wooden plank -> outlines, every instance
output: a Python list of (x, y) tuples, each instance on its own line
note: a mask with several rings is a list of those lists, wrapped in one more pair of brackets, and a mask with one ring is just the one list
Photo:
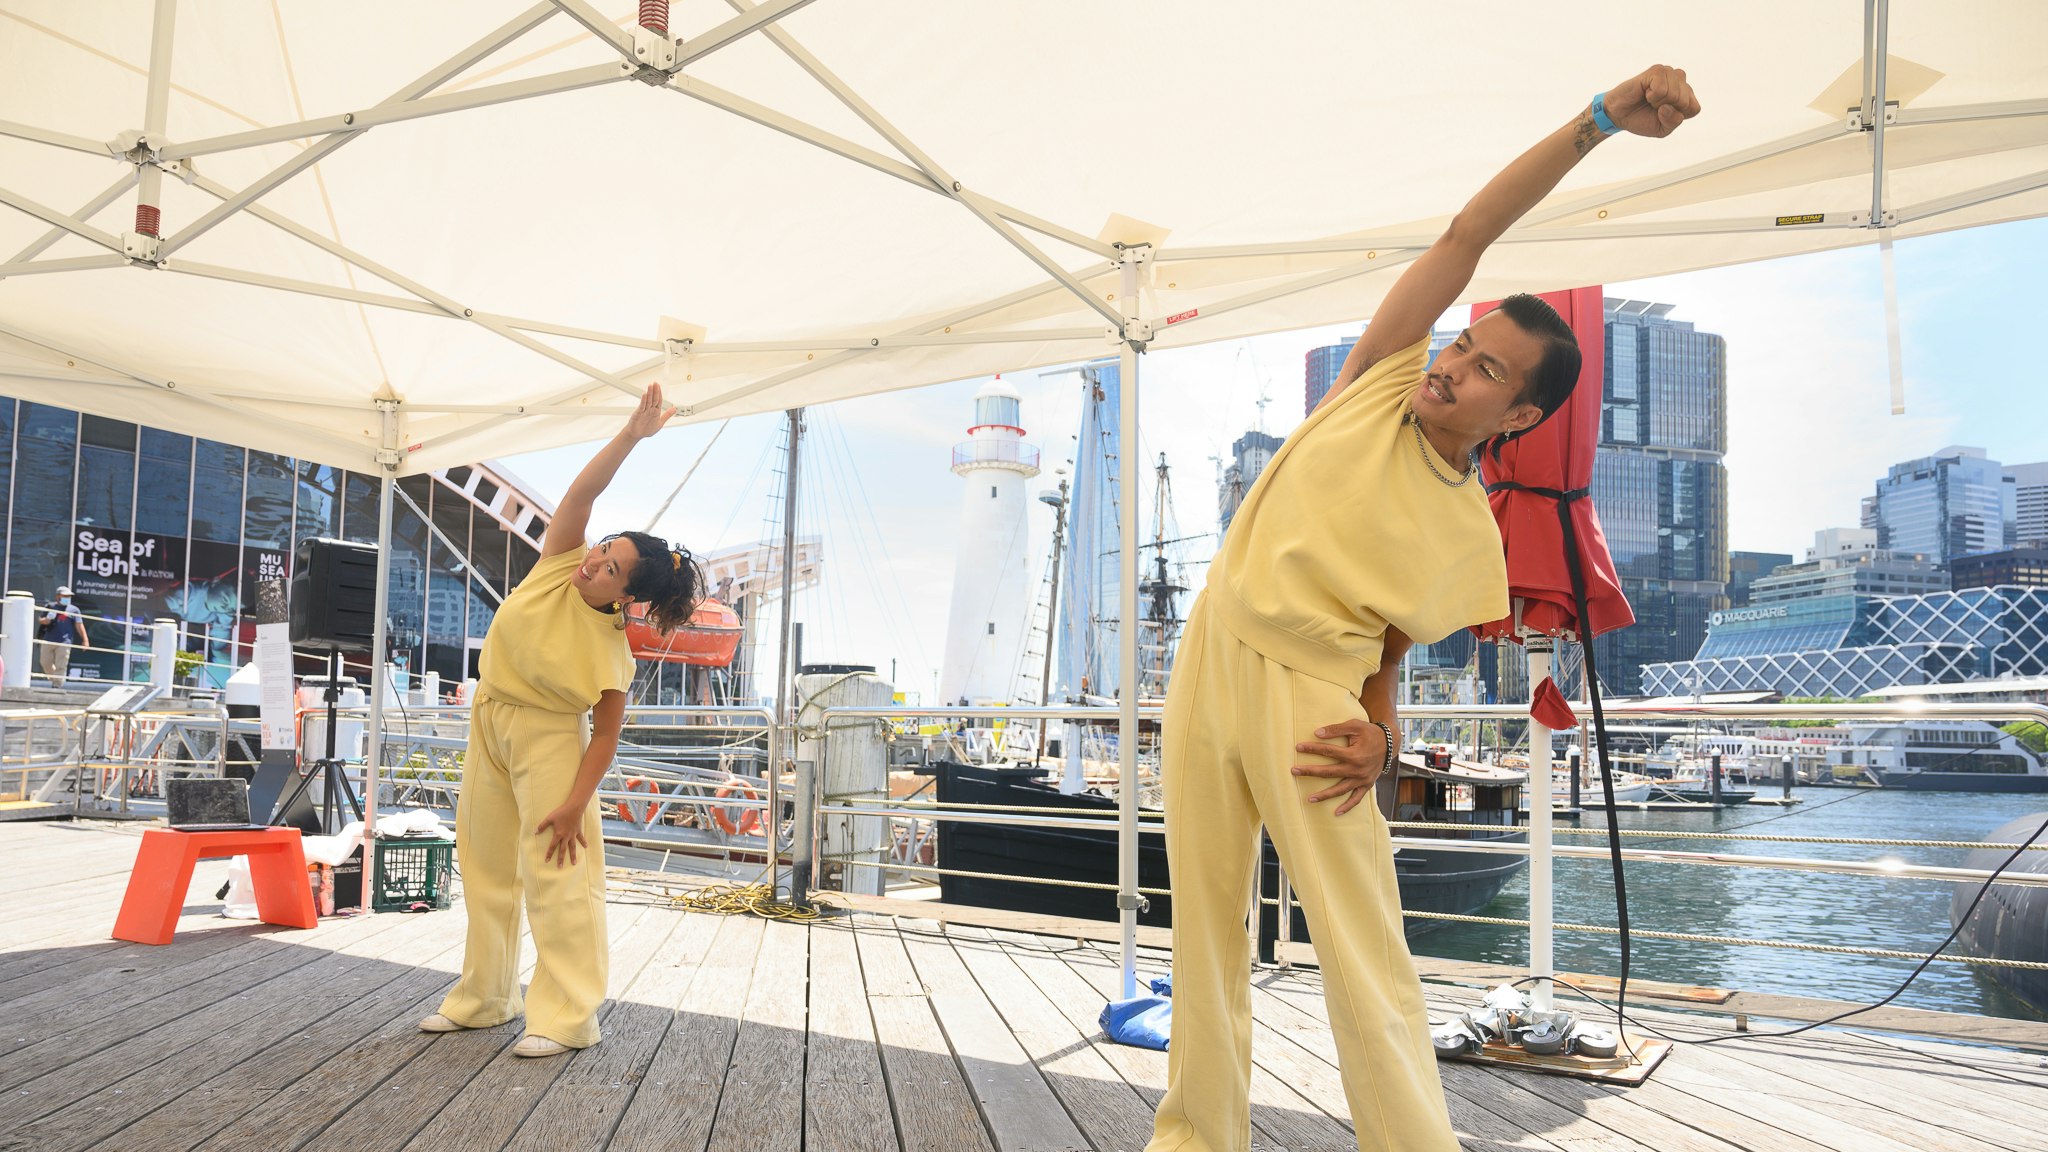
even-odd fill
[(342, 1009), (368, 989), (389, 980), (391, 970), (378, 959), (407, 942), (403, 932), (381, 932), (371, 937), (362, 954), (314, 953), (309, 963), (289, 954), (281, 957), (282, 971), (251, 990), (101, 1052), (73, 1067), (61, 1069), (30, 1083), (0, 1106), (0, 1112), (31, 1113), (15, 1128), (20, 1141), (42, 1152), (67, 1152), (109, 1137), (139, 1118), (186, 1095), (218, 1071), (269, 1051), (284, 1037)]
[(638, 1087), (640, 1076), (676, 1017), (676, 1008), (698, 974), (702, 959), (716, 936), (718, 919), (657, 908), (647, 915), (671, 921), (672, 931), (603, 1018), (604, 1039), (600, 1044), (565, 1058), (568, 1063), (509, 1144), (507, 1152), (551, 1152), (605, 1148)]
[(805, 1147), (808, 1152), (900, 1152), (853, 929), (847, 921), (837, 920), (815, 924), (809, 929), (810, 988), (805, 1089)]
[(1149, 1142), (1153, 1129), (1154, 1108), (1123, 1079), (1070, 1020), (1018, 966), (1001, 944), (991, 940), (984, 929), (956, 926), (947, 928), (958, 955), (1001, 1015), (1014, 1038), (1030, 1058), (1093, 1148), (1123, 1152), (1137, 1152)]
[[(1249, 1098), (1253, 1125), (1268, 1134), (1272, 1142), (1284, 1148), (1340, 1148), (1356, 1146), (1356, 1136), (1343, 1122), (1319, 1109), (1292, 1086), (1263, 1067), (1254, 1056), (1249, 1086)], [(1121, 994), (1121, 964), (1091, 949), (1078, 949), (1061, 954), (1069, 969), (1089, 983), (1099, 1000)]]
[(762, 943), (708, 1145), (710, 1152), (799, 1152), (803, 1142), (805, 1053), (809, 969), (808, 928), (798, 923), (771, 921), (764, 923)]
[[(413, 1018), (430, 1009), (449, 986), (460, 963), (465, 926), (460, 918), (443, 916), (412, 927), (389, 953), (351, 973), (337, 991), (351, 995), (343, 1007), (285, 1035), (243, 1062), (208, 1076), (158, 1109), (123, 1127), (114, 1143), (159, 1152), (184, 1152), (231, 1124), (246, 1111), (259, 1106), (305, 1077), (324, 1078), (332, 1056), (401, 1014)], [(179, 1055), (211, 1069), (213, 1052), (204, 1048)]]
[(705, 1148), (718, 1107), (764, 934), (764, 922), (751, 916), (719, 917), (716, 935), (682, 1001), (675, 1018), (657, 1046), (641, 1082), (612, 1137), (612, 1149), (664, 1152)]
[[(819, 902), (855, 911), (900, 918), (935, 922), (942, 926), (961, 924), (1047, 937), (1116, 943), (1122, 939), (1118, 922), (1054, 916), (938, 901), (912, 900), (836, 892), (817, 893)], [(1171, 930), (1142, 925), (1137, 928), (1139, 945), (1163, 950), (1171, 947)]]
[(929, 1003), (952, 1050), (998, 1152), (1086, 1152), (1086, 1140), (1006, 1023), (945, 936), (899, 929), (899, 936), (917, 975), (928, 990)]
[(993, 1150), (973, 1097), (898, 935), (889, 925), (863, 924), (856, 927), (856, 938), (887, 1084), (904, 1152), (963, 1152), (970, 1149)]
[[(311, 932), (279, 932), (263, 940), (247, 944), (230, 955), (248, 954), (247, 960), (216, 975), (103, 1017), (87, 1006), (81, 1018), (45, 1017), (39, 1032), (22, 1030), (15, 1037), (29, 1040), (0, 1057), (0, 1089), (21, 1089), (0, 1104), (0, 1124), (11, 1118), (32, 1119), (33, 1115), (17, 1115), (32, 1102), (49, 1102), (51, 1109), (69, 1104), (91, 1088), (93, 1076), (121, 1077), (137, 1066), (140, 1052), (149, 1064), (188, 1043), (237, 1023), (286, 996), (304, 967), (317, 966), (321, 973), (345, 969), (352, 958), (314, 950), (294, 950), (295, 941)], [(327, 935), (326, 941), (373, 938), (389, 923), (353, 922)], [(61, 1081), (53, 1078), (53, 1068), (66, 1072)]]
[[(568, 1055), (543, 1059), (527, 1059), (514, 1056), (509, 1045), (462, 1087), (404, 1147), (425, 1152), (462, 1152), (501, 1148), (514, 1137), (533, 1109), (574, 1057)], [(624, 921), (621, 931), (609, 935), (610, 961), (616, 979), (629, 984), (673, 930), (675, 919), (640, 906), (613, 906), (607, 909), (608, 930), (614, 921)], [(609, 1000), (600, 1007), (600, 1028), (613, 1003)]]
[[(0, 1004), (6, 1004), (7, 1027), (14, 1031), (38, 1025), (46, 1012), (67, 1016), (72, 1023), (125, 1010), (154, 997), (245, 961), (230, 955), (237, 950), (262, 941), (267, 932), (253, 925), (233, 930), (193, 934), (170, 948), (115, 942), (79, 956), (72, 964), (59, 964), (0, 983)], [(17, 1035), (0, 1035), (0, 1043), (12, 1047)]]

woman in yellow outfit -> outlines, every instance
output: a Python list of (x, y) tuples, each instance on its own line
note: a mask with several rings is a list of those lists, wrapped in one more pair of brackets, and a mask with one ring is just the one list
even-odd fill
[(1159, 1107), (1150, 1152), (1241, 1152), (1250, 1146), (1251, 1015), (1246, 917), (1260, 823), (1271, 836), (1301, 901), (1318, 957), (1358, 1147), (1382, 1152), (1458, 1152), (1435, 1064), (1421, 991), (1406, 944), (1386, 825), (1375, 804), (1358, 809), (1398, 746), (1393, 687), (1406, 648), (1509, 613), (1501, 543), (1476, 472), (1476, 453), (1536, 427), (1569, 398), (1582, 362), (1572, 330), (1539, 298), (1518, 295), (1471, 326), (1430, 365), (1426, 359), (1432, 323), (1466, 291), (1481, 254), (1604, 138), (1621, 131), (1662, 138), (1700, 110), (1682, 71), (1657, 66), (1610, 90), (1491, 180), (1397, 283), (1350, 354), (1330, 394), (1273, 457), (1236, 514), (1184, 633), (1166, 705), (1163, 759), (1167, 845), (1174, 890), (1174, 1006), (1168, 1090)]
[(500, 607), (485, 637), (457, 815), (457, 844), (469, 922), (461, 979), (420, 1029), (434, 1033), (495, 1026), (522, 1015), (518, 970), (519, 915), (523, 902), (538, 958), (523, 1006), (527, 1026), (513, 1053), (523, 1057), (549, 1056), (598, 1043), (597, 1011), (606, 994), (608, 964), (600, 819), (593, 797), (615, 754), (635, 664), (624, 632), (627, 607), (642, 602), (655, 629), (669, 632), (690, 618), (703, 582), (690, 556), (645, 533), (620, 533), (587, 548), (583, 540), (592, 506), (637, 443), (660, 430), (675, 410), (664, 408), (659, 385), (651, 385), (623, 430), (593, 458), (573, 482), (548, 527), (540, 560)]

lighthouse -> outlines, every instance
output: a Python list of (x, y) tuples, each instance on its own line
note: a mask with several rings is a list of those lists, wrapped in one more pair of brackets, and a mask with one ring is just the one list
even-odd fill
[(1032, 571), (1029, 549), (1027, 481), (1039, 473), (1039, 449), (1023, 442), (1019, 393), (998, 377), (977, 391), (968, 439), (952, 448), (952, 471), (963, 479), (953, 591), (939, 692), (942, 703), (1009, 703), (1031, 622), (1030, 597)]

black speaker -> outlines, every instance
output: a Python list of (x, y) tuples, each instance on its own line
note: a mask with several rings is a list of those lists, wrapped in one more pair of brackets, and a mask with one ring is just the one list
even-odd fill
[(375, 622), (377, 551), (372, 546), (325, 538), (301, 541), (296, 550), (289, 599), (289, 638), (294, 645), (368, 652), (372, 647)]

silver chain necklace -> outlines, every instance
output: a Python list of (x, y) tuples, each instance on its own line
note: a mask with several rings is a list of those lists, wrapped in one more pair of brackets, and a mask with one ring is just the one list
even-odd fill
[(1448, 487), (1455, 488), (1463, 486), (1469, 482), (1477, 469), (1476, 463), (1454, 481), (1446, 477), (1435, 464), (1433, 454), (1421, 432), (1419, 418), (1411, 410), (1406, 416), (1406, 421), (1414, 428), (1414, 436), (1420, 453), (1431, 474), (1441, 483)]

